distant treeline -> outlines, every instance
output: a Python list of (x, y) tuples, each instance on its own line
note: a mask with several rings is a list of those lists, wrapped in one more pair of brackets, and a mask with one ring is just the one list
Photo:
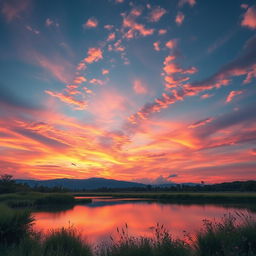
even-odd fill
[[(256, 192), (256, 181), (252, 180), (248, 181), (241, 181), (229, 182), (217, 184), (210, 184), (212, 185), (202, 183), (197, 185), (195, 184), (178, 184), (154, 185), (145, 185), (145, 187), (113, 188), (104, 187), (96, 189), (90, 190), (85, 188), (78, 191), (87, 192), (145, 192), (143, 191), (155, 192), (159, 191), (165, 192), (169, 191), (182, 192), (221, 192), (226, 191), (249, 192)], [(11, 175), (5, 174), (0, 176), (0, 194), (6, 193), (25, 192), (33, 191), (38, 192), (44, 192), (49, 193), (54, 192), (75, 192), (61, 186), (49, 187), (40, 185), (32, 187), (24, 183), (18, 183), (13, 179)]]
[(170, 184), (156, 186), (158, 185), (148, 185), (143, 188), (143, 187), (120, 188), (106, 188), (108, 187), (91, 190), (89, 190), (84, 189), (81, 191), (88, 192), (140, 192), (146, 191), (155, 192), (159, 191), (160, 192), (166, 192), (170, 191), (181, 192), (221, 192), (226, 191), (249, 192), (256, 192), (256, 181), (252, 180), (248, 181), (240, 181), (230, 182), (215, 184), (201, 184), (195, 185), (196, 184), (191, 185), (177, 184), (168, 185)]

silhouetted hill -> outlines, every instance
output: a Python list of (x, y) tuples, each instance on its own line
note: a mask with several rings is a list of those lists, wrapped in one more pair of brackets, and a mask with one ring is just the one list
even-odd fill
[(65, 179), (40, 180), (16, 180), (17, 183), (24, 183), (30, 186), (31, 187), (42, 186), (51, 188), (54, 187), (60, 187), (72, 190), (84, 190), (82, 189), (90, 190), (102, 188), (114, 188), (114, 189), (118, 188), (122, 189), (123, 188), (142, 188), (146, 187), (146, 185), (141, 183), (132, 182), (115, 180), (113, 179), (97, 178), (81, 179), (69, 179), (63, 178)]

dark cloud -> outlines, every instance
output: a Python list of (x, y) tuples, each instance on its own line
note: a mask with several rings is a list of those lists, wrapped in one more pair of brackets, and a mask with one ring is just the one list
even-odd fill
[(167, 177), (170, 178), (178, 177), (178, 174), (172, 174)]

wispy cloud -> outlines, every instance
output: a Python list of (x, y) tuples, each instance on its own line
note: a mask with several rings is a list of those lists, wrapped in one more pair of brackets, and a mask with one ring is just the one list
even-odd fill
[(226, 99), (226, 103), (227, 103), (231, 102), (234, 98), (235, 96), (240, 95), (245, 91), (242, 90), (238, 90), (240, 91), (231, 91), (228, 95)]

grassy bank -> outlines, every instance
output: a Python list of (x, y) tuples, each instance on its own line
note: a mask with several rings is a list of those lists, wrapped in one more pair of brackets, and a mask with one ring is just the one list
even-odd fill
[(77, 200), (72, 195), (63, 193), (47, 193), (31, 192), (27, 192), (25, 193), (19, 193), (1, 194), (0, 197), (0, 203), (3, 203), (9, 206), (14, 208), (21, 207), (37, 207), (53, 205), (59, 205), (57, 206), (66, 205), (73, 205), (77, 203), (88, 203), (92, 201), (89, 199), (84, 199), (83, 201)]
[(203, 203), (201, 202), (226, 203), (256, 203), (256, 193), (229, 192), (128, 192), (124, 193), (74, 193), (71, 195), (78, 196), (110, 196), (116, 198), (139, 198), (160, 200), (172, 202), (196, 202)]
[(220, 222), (205, 221), (202, 228), (193, 239), (187, 235), (184, 240), (174, 239), (168, 231), (162, 226), (158, 225), (154, 228), (153, 237), (138, 237), (130, 236), (128, 230), (128, 226), (122, 229), (118, 229), (118, 239), (109, 239), (109, 241), (98, 245), (89, 245), (73, 228), (53, 230), (47, 235), (33, 232), (32, 227), (33, 220), (27, 211), (14, 210), (6, 206), (0, 206), (0, 255), (5, 256), (256, 256), (256, 221), (250, 217), (237, 214), (236, 217), (229, 215), (225, 216)]

